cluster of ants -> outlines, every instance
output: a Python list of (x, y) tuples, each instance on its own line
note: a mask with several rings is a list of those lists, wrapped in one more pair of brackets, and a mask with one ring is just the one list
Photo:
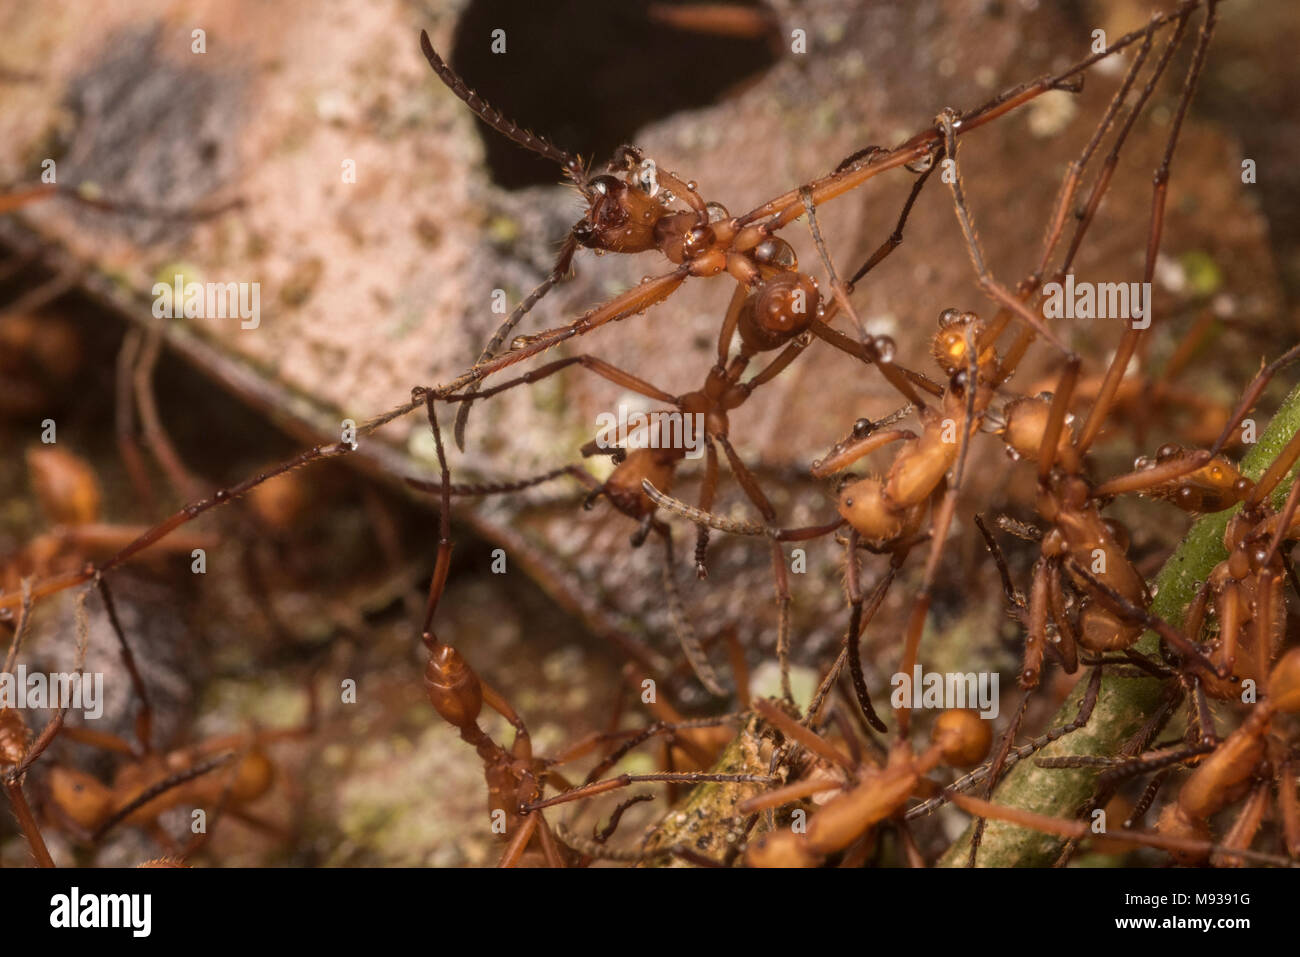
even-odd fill
[[(1166, 445), (1127, 473), (1096, 481), (1088, 455), (1114, 410), (1168, 388), (1127, 375), (1151, 321), (1127, 327), (1103, 375), (1089, 380), (1063, 334), (1041, 316), (1044, 287), (1067, 276), (1108, 188), (1124, 143), (1185, 39), (1192, 49), (1154, 184), (1144, 280), (1153, 279), (1175, 147), (1214, 31), (1217, 0), (1189, 0), (1065, 70), (1018, 87), (965, 114), (949, 110), (898, 147), (860, 149), (828, 174), (736, 216), (697, 187), (627, 146), (596, 176), (576, 157), (505, 118), (464, 84), (421, 34), (422, 49), (435, 74), (484, 122), (514, 142), (559, 164), (587, 205), (544, 282), (521, 302), (468, 370), (444, 386), (414, 389), (410, 401), (364, 425), (362, 435), (417, 409), (426, 415), (440, 466), (439, 480), (410, 483), (439, 497), (439, 542), (419, 634), (429, 653), (424, 681), (434, 709), (481, 758), (503, 865), (574, 866), (598, 861), (768, 866), (860, 865), (873, 859), (880, 829), (894, 829), (910, 864), (926, 864), (908, 823), (950, 802), (977, 820), (968, 860), (977, 863), (983, 820), (996, 819), (1063, 838), (1068, 854), (1093, 835), (1082, 817), (1053, 817), (994, 802), (996, 784), (1012, 766), (1089, 724), (1106, 676), (1160, 681), (1160, 706), (1115, 756), (1044, 759), (1043, 766), (1099, 768), (1091, 811), (1136, 777), (1150, 780), (1125, 827), (1107, 829), (1105, 840), (1164, 851), (1179, 863), (1294, 863), (1300, 856), (1300, 808), (1286, 716), (1300, 711), (1300, 649), (1288, 648), (1286, 588), (1295, 585), (1287, 544), (1300, 536), (1300, 482), (1281, 495), (1300, 454), (1299, 433), (1253, 481), (1226, 454), (1271, 378), (1300, 354), (1296, 346), (1264, 367), (1203, 449)], [(651, 726), (591, 733), (548, 758), (536, 754), (524, 719), (434, 627), (451, 568), (452, 497), (512, 494), (563, 477), (574, 479), (634, 523), (633, 547), (655, 538), (665, 551), (664, 583), (682, 656), (703, 688), (740, 709), (717, 717), (688, 718), (659, 700)], [(969, 708), (950, 708), (934, 718), (926, 747), (915, 745), (910, 703), (883, 715), (871, 699), (861, 653), (862, 637), (913, 550), (927, 555), (898, 652), (898, 673), (912, 675), (974, 442), (994, 435), (1036, 480), (1036, 527), (1007, 520), (1002, 526), (1040, 544), (1026, 593), (1018, 589), (993, 533), (978, 525), (999, 569), (1011, 615), (1023, 625), (1022, 704), (995, 745), (992, 723)], [(112, 787), (80, 772), (51, 769), (49, 787), (56, 818), (95, 840), (122, 822), (154, 827), (163, 809), (205, 803), (239, 814), (270, 786), (266, 742), (304, 729), (218, 739), (169, 754), (152, 749), (148, 696), (108, 590), (110, 574), (203, 514), (286, 473), (352, 450), (343, 442), (320, 446), (185, 507), (99, 563), (24, 582), (0, 606), (19, 611), (4, 670), (12, 675), (33, 603), (70, 586), (97, 589), (141, 700), (135, 743), (64, 725), (60, 710), (34, 739), (18, 710), (0, 710), (0, 771), (8, 798), (37, 863), (52, 864), (23, 782), (56, 734), (131, 756)], [(593, 439), (582, 455), (611, 454), (612, 470), (602, 482), (580, 464), (498, 484), (453, 484), (440, 418), (455, 405), (454, 440), (462, 449), (473, 405), (576, 366), (704, 424), (703, 478), (692, 503), (671, 494), (687, 449), (666, 440), (610, 449)], [(1087, 69), (1125, 50), (1133, 56), (1088, 144), (1068, 169), (1032, 273), (1009, 286), (990, 272), (960, 174), (960, 138), (1050, 91), (1076, 92)], [(871, 475), (843, 475), (822, 524), (788, 528), (730, 438), (729, 414), (813, 347), (814, 339), (860, 363), (898, 394), (899, 410), (875, 422), (865, 418), (807, 468), (819, 480), (869, 462)], [(913, 204), (938, 170), (991, 315), (948, 308), (940, 312), (929, 374), (900, 365), (892, 339), (868, 333), (852, 294), (901, 243)], [(694, 569), (705, 579), (712, 533), (760, 539), (770, 553), (779, 624), (780, 697), (750, 700), (744, 650), (726, 633), (735, 690), (717, 673), (676, 592), (672, 518), (695, 525)], [(589, 354), (567, 355), (503, 381), (499, 373), (557, 346), (662, 305), (686, 280), (725, 276), (736, 284), (717, 337), (716, 362), (696, 389), (678, 395)], [(1129, 534), (1103, 511), (1117, 496), (1159, 497), (1195, 515), (1233, 510), (1222, 542), (1228, 556), (1201, 583), (1180, 627), (1153, 613), (1151, 588), (1129, 554)], [(805, 708), (796, 704), (791, 685), (790, 584), (785, 546), (834, 536), (843, 545), (847, 624), (837, 653)], [(817, 221), (820, 206), (900, 166), (914, 175), (894, 231), (847, 280), (834, 265)], [(554, 329), (515, 337), (524, 315), (567, 276), (580, 250), (664, 256), (668, 269)], [(696, 787), (688, 803), (721, 792), (705, 825), (672, 814), (637, 844), (616, 848), (611, 840), (626, 809), (651, 797), (641, 793), (617, 804), (606, 827), (581, 834), (575, 822), (593, 798), (642, 782)], [(1085, 687), (1075, 719), (1017, 744), (1028, 701), (1053, 663)], [(1060, 371), (1050, 392), (1022, 395), (1008, 385), (1036, 340), (1051, 348)], [(716, 514), (721, 456), (757, 519)], [(804, 217), (824, 275), (804, 271), (780, 230)], [(611, 773), (631, 751), (649, 742), (659, 743), (664, 767), (651, 773)], [(1219, 734), (1210, 702), (1243, 704), (1233, 730)], [(1273, 798), (1281, 851), (1256, 847)], [(1181, 781), (1150, 830), (1139, 825), (1164, 786)], [(481, 724), (485, 706), (513, 728), (513, 741), (498, 740)], [(594, 756), (596, 764), (577, 783), (561, 767)], [(869, 590), (859, 565), (877, 555), (883, 568)], [(1180, 713), (1186, 730), (1170, 744), (1159, 737)], [(853, 695), (837, 705), (832, 697), (846, 668)], [(1102, 164), (1085, 195), (1085, 177), (1099, 156)], [(194, 853), (166, 842), (172, 861)]]

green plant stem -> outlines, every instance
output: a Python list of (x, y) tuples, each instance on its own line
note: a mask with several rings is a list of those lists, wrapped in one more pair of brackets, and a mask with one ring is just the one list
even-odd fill
[[(1104, 676), (1096, 708), (1087, 726), (1050, 744), (1035, 757), (1072, 755), (1113, 756), (1153, 712), (1159, 699), (1161, 682), (1156, 679), (1135, 679)], [(1232, 510), (1201, 517), (1159, 573), (1151, 611), (1177, 627), (1181, 625), (1185, 612), (1199, 585), (1227, 555), (1221, 540)], [(1093, 796), (1098, 769), (1043, 769), (1032, 759), (1019, 762), (995, 789), (994, 802), (1055, 816), (1073, 816)], [(977, 864), (988, 867), (1049, 866), (1058, 856), (1064, 840), (1002, 822), (988, 821), (980, 847)], [(1264, 433), (1242, 461), (1241, 472), (1256, 480), (1300, 427), (1300, 386), (1289, 394)], [(966, 866), (972, 825), (939, 861), (939, 866)], [(1052, 726), (1064, 725), (1075, 717), (1087, 680), (1081, 680), (1053, 719)], [(1157, 637), (1148, 631), (1135, 647), (1144, 654), (1157, 654)], [(1288, 493), (1295, 471), (1275, 489), (1275, 505)]]

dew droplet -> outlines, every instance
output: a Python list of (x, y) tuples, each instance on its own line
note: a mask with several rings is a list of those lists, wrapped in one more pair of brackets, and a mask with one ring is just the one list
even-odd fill
[(893, 363), (896, 352), (896, 344), (892, 338), (887, 336), (878, 336), (874, 338), (874, 345), (877, 355), (876, 361), (880, 363)]

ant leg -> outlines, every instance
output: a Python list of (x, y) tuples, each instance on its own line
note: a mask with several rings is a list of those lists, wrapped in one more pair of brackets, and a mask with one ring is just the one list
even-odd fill
[(557, 805), (587, 798), (636, 783), (674, 783), (691, 784), (710, 783), (771, 784), (775, 779), (769, 775), (698, 772), (671, 772), (667, 773), (626, 774), (582, 785), (550, 798), (522, 805), (522, 811), (533, 812)]
[[(1151, 216), (1143, 279), (1146, 288), (1150, 288), (1161, 241), (1168, 184), (1173, 154), (1190, 100), (1203, 66), (1208, 45), (1214, 30), (1216, 19), (1215, 0), (1210, 0), (1185, 81), (1161, 163), (1155, 172)], [(1101, 391), (1080, 434), (1076, 448), (1081, 455), (1088, 449), (1100, 430), (1143, 332), (1151, 323), (1152, 302), (1147, 304), (1142, 326), (1132, 325), (1127, 329), (1104, 379)]]
[(435, 441), (435, 446), (440, 468), (441, 501), (439, 510), (438, 543), (434, 572), (431, 579), (421, 634), (431, 648), (439, 643), (432, 631), (432, 624), (438, 604), (445, 589), (453, 546), (450, 533), (451, 491), (450, 469), (447, 463), (442, 437), (435, 410), (433, 393), (427, 391), (424, 395), (427, 416)]
[(5, 791), (21, 830), (36, 863), (40, 868), (54, 868), (55, 864), (42, 835), (36, 820), (22, 790), (21, 782), (14, 776), (6, 775), (3, 781)]
[(910, 402), (918, 408), (923, 408), (925, 404), (900, 370), (894, 367), (892, 363), (894, 344), (888, 337), (873, 337), (867, 333), (865, 325), (852, 305), (846, 288), (840, 279), (827, 249), (818, 224), (811, 192), (805, 188), (800, 194), (808, 220), (809, 228), (820, 257), (827, 272), (835, 303), (848, 315), (858, 333), (859, 340), (870, 362), (878, 367), (887, 380)]
[(1211, 454), (1218, 454), (1227, 444), (1232, 434), (1258, 400), (1264, 389), (1275, 374), (1283, 368), (1300, 357), (1300, 344), (1298, 344), (1260, 370), (1245, 392), (1211, 450)]
[(236, 758), (236, 752), (229, 751), (198, 763), (192, 767), (172, 774), (146, 788), (117, 810), (94, 831), (91, 839), (99, 841), (116, 826), (136, 811), (155, 800), (163, 794), (199, 777), (207, 774)]
[[(520, 302), (496, 331), (481, 353), (476, 363), (481, 363), (495, 356), (520, 321), (551, 289), (571, 273), (573, 259), (578, 247), (575, 231), (570, 230), (550, 274)], [(454, 438), (458, 449), (464, 451), (464, 435), (472, 404), (467, 403), (458, 410), (454, 426)], [(466, 391), (470, 394), (477, 392), (480, 384), (474, 383)]]
[[(862, 667), (860, 651), (863, 611), (863, 597), (860, 586), (857, 555), (858, 533), (851, 529), (846, 541), (846, 587), (851, 607), (850, 621), (846, 639), (851, 679), (858, 702), (864, 716), (870, 725), (882, 734), (887, 732), (887, 728), (876, 712), (871, 702)], [(886, 576), (880, 588), (887, 588), (901, 563), (896, 556), (891, 562)]]
[(1048, 581), (1051, 571), (1046, 558), (1041, 558), (1035, 563), (1028, 605), (1026, 642), (1022, 669), (1020, 677), (1020, 686), (1027, 691), (1037, 687), (1040, 679), (1046, 642), (1046, 626), (1049, 613), (1048, 602)]
[[(1111, 56), (1174, 19), (1186, 19), (1192, 8), (1185, 4), (1177, 10), (1154, 16), (1148, 26), (1124, 35), (1104, 50), (1086, 57), (1060, 73), (1017, 86), (999, 95), (961, 119), (957, 133), (964, 134), (999, 118), (1050, 90), (1078, 91), (1080, 85), (1072, 79), (1099, 61)], [(941, 143), (937, 131), (931, 127), (891, 151), (871, 151), (867, 163), (854, 162), (802, 187), (812, 191), (815, 203), (821, 204), (853, 189), (883, 171), (925, 158)], [(770, 228), (779, 229), (798, 216), (797, 206), (800, 190), (795, 189), (767, 202), (732, 221), (739, 228), (766, 217), (773, 217)]]
[(569, 339), (582, 335), (608, 323), (621, 320), (644, 311), (669, 297), (691, 274), (691, 266), (683, 266), (642, 283), (585, 313), (569, 324), (532, 335), (517, 337), (514, 348), (472, 368), (449, 384), (438, 389), (439, 398), (450, 395), (503, 369), (547, 350)]
[(1300, 857), (1300, 806), (1297, 802), (1296, 774), (1298, 769), (1295, 762), (1289, 758), (1273, 762), (1276, 769), (1276, 797), (1282, 820), (1284, 837), (1288, 853), (1293, 857)]
[(115, 426), (118, 448), (138, 497), (152, 507), (154, 501), (153, 490), (141, 449), (135, 437), (135, 402), (133, 392), (132, 372), (138, 366), (140, 352), (144, 339), (144, 331), (136, 326), (127, 331), (117, 357), (116, 372)]
[(1003, 552), (980, 514), (976, 514), (973, 519), (985, 542), (986, 547), (994, 559), (1002, 585), (1005, 599), (1011, 607), (1023, 613), (1026, 608), (1026, 599), (1015, 587)]
[[(344, 455), (354, 449), (349, 443), (339, 442), (314, 447), (285, 462), (234, 485), (217, 491), (211, 497), (187, 504), (161, 523), (145, 530), (128, 544), (99, 565), (89, 565), (81, 571), (49, 578), (35, 584), (32, 590), (33, 598), (41, 598), (84, 583), (131, 560), (140, 553), (213, 508), (238, 498), (265, 481), (323, 459)], [(14, 607), (20, 602), (17, 595), (0, 595), (0, 612)], [(364, 434), (397, 417), (391, 414), (364, 425), (358, 432)]]
[[(847, 771), (854, 771), (856, 766), (851, 759), (811, 730), (793, 719), (768, 699), (759, 699), (755, 704), (755, 709), (767, 722), (775, 727), (787, 738), (797, 743), (824, 760)], [(825, 783), (818, 790), (826, 789)]]
[(935, 167), (933, 163), (919, 175), (912, 187), (893, 232), (871, 255), (845, 284), (850, 293), (864, 277), (899, 246), (903, 240), (903, 231), (912, 209), (922, 189)]
[[(1000, 739), (994, 758), (989, 764), (983, 790), (983, 797), (989, 800), (1007, 765), (1007, 761), (1010, 750), (1028, 707), (1032, 689), (1027, 689), (1022, 693), (1020, 703), (1012, 719)], [(986, 819), (977, 817), (974, 823), (969, 849), (967, 867), (972, 868), (977, 867), (978, 855), (987, 822)]]
[[(787, 700), (793, 701), (789, 672), (790, 612), (791, 597), (783, 550), (779, 539), (772, 535), (770, 545), (778, 608), (778, 629), (777, 652), (780, 665), (782, 693)], [(757, 508), (769, 527), (775, 520), (777, 514), (753, 475), (744, 464), (724, 434), (718, 434), (714, 437), (722, 448), (734, 476), (746, 495)]]
[[(872, 353), (866, 346), (832, 327), (828, 323), (834, 316), (839, 304), (832, 300), (823, 318), (814, 317), (808, 327), (808, 331), (828, 344), (868, 365), (876, 364)], [(887, 365), (890, 369), (890, 374), (897, 372), (905, 382), (922, 389), (937, 398), (943, 397), (943, 387), (923, 374), (895, 363), (887, 363), (880, 368), (883, 375)]]
[(163, 344), (161, 325), (154, 324), (147, 331), (132, 374), (133, 390), (145, 441), (174, 488), (187, 499), (197, 498), (201, 494), (199, 482), (184, 463), (165, 430), (157, 406), (153, 382), (155, 369)]
[(731, 345), (743, 307), (747, 299), (749, 290), (744, 283), (738, 281), (729, 304), (719, 336), (717, 347), (717, 364), (722, 367), (726, 367)]
[(655, 522), (654, 527), (663, 541), (665, 561), (663, 575), (665, 593), (669, 615), (685, 656), (696, 676), (709, 692), (720, 697), (726, 697), (728, 693), (722, 685), (716, 672), (711, 665), (686, 612), (674, 578), (674, 561), (671, 528), (663, 522)]
[[(1263, 502), (1290, 471), (1300, 457), (1300, 430), (1288, 442), (1256, 483), (1254, 488), (1245, 501), (1245, 508), (1254, 508)], [(1285, 529), (1280, 527), (1279, 534), (1285, 535)]]
[[(1080, 155), (1070, 163), (1061, 187), (1053, 216), (1044, 239), (1039, 265), (1031, 281), (1034, 285), (1045, 274), (1053, 252), (1064, 230), (1065, 223), (1080, 183), (1083, 171), (1113, 123), (1150, 52), (1154, 37), (1154, 30), (1148, 26), (1141, 45), (1120, 86), (1110, 100), (1107, 109), (1088, 143)], [(1140, 108), (1142, 101), (1135, 108)]]
[(1134, 124), (1164, 73), (1181, 41), (1192, 9), (1187, 8), (1177, 18), (1173, 31), (1147, 81), (1125, 119), (1088, 197), (1085, 202), (1065, 257), (1056, 275), (1062, 276), (1069, 271), (1084, 237), (1107, 190), (1118, 163), (1120, 153)]
[(489, 398), (514, 387), (537, 382), (576, 364), (617, 385), (654, 400), (676, 405), (676, 397), (660, 389), (632, 374), (599, 358), (584, 354), (554, 361), (541, 366), (523, 375), (478, 392), (468, 389), (464, 392), (441, 397), (444, 402), (470, 403)]
[[(571, 464), (528, 478), (506, 482), (488, 483), (451, 483), (450, 494), (454, 496), (475, 497), (513, 493), (537, 486), (561, 477), (568, 476), (573, 477), (590, 490), (599, 488), (599, 481), (579, 465)], [(442, 493), (442, 483), (407, 477), (403, 478), (407, 485), (417, 490), (437, 494)]]
[[(1053, 817), (1013, 807), (999, 805), (957, 793), (951, 800), (969, 814), (1004, 821), (1025, 828), (1077, 841), (1088, 838), (1092, 833), (1088, 822)], [(1222, 850), (1222, 846), (1211, 841), (1122, 829), (1107, 830), (1103, 836), (1108, 840), (1116, 840), (1178, 853), (1204, 855)], [(1291, 861), (1285, 858), (1253, 851), (1237, 850), (1234, 855), (1261, 863), (1290, 865)]]
[(151, 737), (153, 712), (145, 683), (137, 667), (134, 655), (127, 640), (114, 602), (106, 580), (101, 576), (96, 576), (94, 582), (105, 608), (110, 624), (118, 643), (121, 658), (127, 670), (136, 696), (139, 700), (140, 707), (135, 719), (135, 730), (141, 753), (145, 755), (152, 753)]
[(1224, 836), (1221, 843), (1221, 850), (1213, 854), (1210, 865), (1217, 867), (1240, 867), (1246, 865), (1246, 861), (1236, 853), (1249, 848), (1258, 833), (1269, 804), (1269, 785), (1267, 781), (1260, 781), (1253, 789), (1237, 813), (1228, 831)]
[(1052, 619), (1056, 625), (1058, 640), (1057, 650), (1060, 655), (1065, 673), (1072, 674), (1077, 670), (1079, 662), (1078, 647), (1078, 639), (1068, 615), (1059, 565), (1052, 568), (1048, 578), (1048, 597), (1049, 609)]
[(524, 815), (523, 822), (511, 839), (497, 865), (498, 868), (512, 868), (517, 865), (525, 849), (530, 842), (537, 827), (540, 818), (539, 814), (529, 813)]
[[(718, 458), (715, 445), (710, 436), (705, 432), (706, 467), (698, 502), (698, 509), (703, 513), (709, 513), (712, 508), (718, 481)], [(709, 526), (698, 524), (694, 556), (697, 578), (703, 580), (707, 578), (706, 558), (709, 539)]]
[(1028, 309), (1024, 302), (998, 282), (987, 268), (974, 223), (966, 201), (961, 172), (958, 166), (956, 126), (958, 117), (954, 110), (945, 110), (936, 120), (944, 138), (944, 179), (950, 186), (956, 213), (981, 289), (994, 300), (1010, 310), (1028, 326), (1067, 356), (1072, 356), (1072, 352), (1042, 320)]

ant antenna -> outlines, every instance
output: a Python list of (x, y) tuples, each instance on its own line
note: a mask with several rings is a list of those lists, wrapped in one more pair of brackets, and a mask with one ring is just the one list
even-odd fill
[(422, 30), (420, 38), (421, 50), (439, 79), (485, 123), (515, 143), (561, 165), (569, 177), (585, 192), (588, 177), (581, 156), (560, 149), (544, 137), (530, 132), (504, 116), (465, 84), (464, 80), (435, 52), (426, 30)]

